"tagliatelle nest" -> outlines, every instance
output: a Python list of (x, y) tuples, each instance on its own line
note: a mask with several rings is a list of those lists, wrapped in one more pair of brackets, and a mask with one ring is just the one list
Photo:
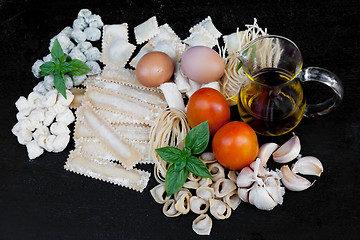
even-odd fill
[(168, 146), (178, 146), (185, 138), (187, 134), (190, 130), (190, 127), (186, 119), (186, 114), (178, 109), (168, 108), (161, 112), (152, 126), (150, 133), (149, 159), (151, 159), (155, 162), (154, 173), (155, 179), (160, 183), (165, 181), (166, 172), (168, 167), (166, 162), (159, 157), (155, 151), (155, 149)]
[(256, 18), (252, 25), (245, 25), (248, 29), (244, 31), (240, 31), (238, 30), (234, 33), (230, 35), (224, 36), (225, 46), (229, 55), (224, 59), (225, 63), (225, 73), (220, 81), (221, 91), (228, 101), (230, 105), (235, 105), (237, 101), (237, 95), (241, 87), (245, 85), (249, 80), (241, 67), (238, 71), (237, 69), (239, 62), (238, 55), (242, 48), (247, 44), (253, 40), (259, 37), (267, 34), (267, 29), (263, 30), (258, 26)]

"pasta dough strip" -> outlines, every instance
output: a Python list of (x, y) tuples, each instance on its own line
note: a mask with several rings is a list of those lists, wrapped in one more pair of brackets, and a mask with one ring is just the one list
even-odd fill
[[(117, 161), (119, 161), (108, 151), (107, 151), (101, 142), (96, 138), (92, 136), (90, 137), (84, 137), (75, 139), (75, 148), (81, 152), (92, 156), (108, 160)], [(141, 153), (141, 156), (139, 163), (144, 164), (152, 163), (149, 159), (147, 155), (149, 150), (149, 143), (147, 142), (136, 142), (138, 143), (132, 145)]]
[(145, 189), (149, 180), (150, 173), (140, 170), (136, 169), (128, 170), (119, 164), (107, 161), (102, 159), (96, 158), (80, 153), (76, 151), (71, 151), (64, 168), (69, 171), (93, 178), (125, 187), (141, 192)]
[(141, 155), (138, 150), (122, 137), (118, 132), (114, 130), (112, 126), (103, 119), (88, 106), (84, 106), (78, 114), (83, 116), (84, 122), (90, 131), (97, 137), (104, 147), (112, 153), (114, 157), (122, 163), (125, 168), (130, 169), (137, 163), (140, 161)]
[(98, 114), (105, 118), (106, 120), (112, 124), (123, 124), (121, 123), (137, 124), (150, 125), (154, 122), (150, 119), (143, 119), (135, 118), (136, 116), (127, 113), (113, 112), (110, 110), (98, 108), (99, 107), (94, 106), (94, 108)]
[(145, 120), (150, 120), (156, 117), (161, 110), (160, 108), (157, 108), (150, 104), (139, 101), (135, 101), (135, 100), (125, 95), (117, 94), (110, 92), (94, 88), (89, 88), (85, 95), (85, 99), (89, 100), (91, 105), (104, 109), (110, 109), (108, 110), (126, 114), (130, 114), (138, 117)]
[(162, 106), (164, 109), (167, 105), (164, 95), (156, 92), (150, 91), (146, 89), (139, 89), (132, 86), (128, 84), (123, 84), (120, 82), (113, 82), (101, 79), (99, 80), (95, 80), (89, 79), (85, 84), (87, 87), (98, 88), (108, 91), (109, 91), (121, 94), (126, 95), (139, 101), (147, 102), (156, 106)]
[[(146, 125), (130, 124), (112, 124), (113, 128), (126, 139), (133, 140), (141, 142), (142, 141), (149, 141), (150, 128), (151, 127)], [(80, 138), (83, 137), (92, 137), (93, 135), (91, 131), (86, 128), (85, 124), (81, 121), (77, 121), (75, 127), (74, 135), (74, 139)]]

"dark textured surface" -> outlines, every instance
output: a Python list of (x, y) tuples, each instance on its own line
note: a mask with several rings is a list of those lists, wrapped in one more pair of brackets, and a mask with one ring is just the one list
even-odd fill
[[(360, 109), (359, 65), (360, 51), (359, 17), (360, 1), (307, 1), (299, 3), (295, 1), (219, 1), (212, 2), (208, 1), (146, 1), (142, 2), (128, 1), (47, 1), (0, 1), (0, 107), (1, 111), (0, 166), (0, 239), (195, 239), (200, 238), (191, 230), (191, 224), (196, 215), (192, 214), (169, 219), (162, 214), (162, 206), (154, 202), (148, 190), (156, 184), (152, 177), (147, 189), (141, 194), (127, 189), (68, 172), (63, 169), (69, 150), (73, 148), (73, 141), (62, 154), (46, 153), (33, 161), (28, 161), (26, 148), (17, 143), (16, 137), (11, 134), (10, 129), (16, 122), (16, 109), (14, 104), (19, 96), (27, 96), (38, 81), (31, 72), (32, 63), (48, 54), (48, 41), (66, 26), (71, 25), (80, 9), (87, 8), (100, 15), (106, 24), (128, 22), (130, 31), (130, 39), (133, 43), (133, 27), (156, 14), (159, 24), (168, 23), (183, 38), (187, 37), (189, 28), (209, 15), (222, 33), (229, 34), (249, 23), (256, 17), (260, 26), (268, 29), (268, 33), (286, 36), (296, 42), (303, 54), (305, 66), (319, 66), (333, 71), (342, 79), (345, 90), (345, 97), (339, 109), (328, 115), (312, 120), (304, 119), (295, 131), (301, 138), (303, 155), (313, 155), (322, 160), (325, 171), (312, 187), (302, 192), (286, 192), (283, 205), (269, 212), (259, 210), (248, 204), (242, 203), (229, 219), (222, 221), (214, 220), (210, 239), (356, 239), (360, 224), (359, 211)], [(259, 138), (260, 142), (271, 141), (281, 143), (291, 135), (276, 138)], [(151, 165), (143, 167), (151, 172)]]

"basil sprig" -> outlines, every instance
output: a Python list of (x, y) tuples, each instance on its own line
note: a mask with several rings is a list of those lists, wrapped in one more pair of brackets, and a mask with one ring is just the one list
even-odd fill
[(189, 173), (189, 171), (198, 176), (206, 178), (213, 178), (209, 171), (203, 162), (198, 158), (195, 155), (201, 154), (206, 148), (209, 142), (210, 135), (209, 130), (208, 122), (206, 121), (191, 129), (187, 135), (185, 139), (185, 147), (181, 150), (175, 147), (167, 147), (159, 148), (155, 150), (162, 159), (167, 162), (171, 164), (168, 169), (165, 178), (165, 183), (167, 195), (169, 196), (175, 193), (182, 187), (186, 180)]
[(51, 55), (54, 61), (55, 62), (46, 62), (40, 66), (40, 76), (46, 76), (54, 73), (54, 83), (55, 87), (64, 97), (66, 100), (66, 91), (65, 78), (64, 74), (69, 73), (70, 75), (77, 76), (85, 74), (91, 70), (85, 63), (80, 60), (76, 59), (72, 59), (67, 55), (63, 51), (57, 39), (56, 39), (51, 50)]

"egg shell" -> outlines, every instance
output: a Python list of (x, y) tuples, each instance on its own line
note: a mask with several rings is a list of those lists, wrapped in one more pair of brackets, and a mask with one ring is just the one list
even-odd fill
[(218, 53), (212, 49), (208, 47), (202, 46), (196, 46), (190, 48), (183, 54), (181, 62), (181, 67), (184, 74), (190, 79), (199, 83), (204, 84), (211, 82), (216, 81), (220, 79), (224, 73), (225, 69), (225, 65), (224, 61)]
[(146, 54), (140, 59), (136, 67), (136, 75), (139, 82), (143, 85), (149, 87), (158, 87), (163, 83), (169, 81), (173, 74), (174, 70), (174, 65), (172, 59), (166, 54), (162, 52), (154, 51)]

